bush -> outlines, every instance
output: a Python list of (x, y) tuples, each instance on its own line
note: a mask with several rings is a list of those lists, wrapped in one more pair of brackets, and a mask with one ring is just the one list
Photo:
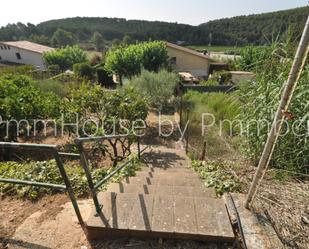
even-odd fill
[(49, 65), (48, 68), (48, 70), (54, 74), (56, 74), (60, 73), (61, 70), (60, 69), (59, 65)]
[(168, 57), (167, 53), (166, 44), (163, 42), (157, 41), (152, 42), (147, 42), (129, 46), (125, 48), (123, 47), (110, 51), (106, 56), (105, 68), (111, 75), (111, 73), (119, 75), (120, 79), (124, 76), (129, 78), (140, 73), (142, 68), (144, 68), (149, 71), (157, 72), (160, 68), (166, 66)]
[(72, 69), (73, 65), (78, 63), (82, 63), (87, 61), (87, 56), (85, 52), (77, 46), (67, 46), (67, 47), (44, 53), (43, 58), (45, 62), (48, 66), (53, 66), (54, 68), (56, 64), (59, 67), (61, 71), (66, 71), (64, 70)]
[[(78, 113), (79, 115), (81, 124), (86, 120), (93, 119), (97, 121), (100, 128), (99, 130), (95, 129), (98, 127), (90, 125), (82, 129), (82, 124), (79, 133), (82, 136), (87, 135), (83, 133), (85, 132), (88, 134), (95, 135), (111, 134), (114, 132), (119, 135), (123, 131), (119, 125), (119, 120), (128, 120), (126, 128), (130, 129), (132, 126), (132, 122), (139, 119), (145, 120), (148, 113), (147, 102), (135, 89), (127, 88), (120, 91), (112, 91), (105, 89), (98, 85), (93, 85), (85, 83), (76, 89), (73, 89), (70, 93), (69, 100), (66, 104), (65, 109), (70, 113)], [(117, 125), (114, 127), (113, 122), (115, 121)]]
[[(0, 178), (6, 178), (40, 182), (58, 184), (64, 184), (63, 180), (59, 173), (59, 170), (54, 160), (49, 161), (21, 163), (13, 162), (0, 162)], [(0, 191), (1, 195), (5, 195), (16, 196), (32, 200), (36, 200), (45, 195), (56, 194), (58, 190), (28, 186), (0, 183)], [(71, 182), (74, 193), (78, 197), (84, 197), (89, 194), (88, 187), (88, 183), (83, 168), (77, 165), (69, 165), (66, 169), (67, 175)], [(129, 169), (125, 168), (116, 174), (110, 181), (117, 181), (123, 177), (135, 175), (136, 170), (140, 169), (140, 162), (134, 159), (133, 162)], [(92, 169), (93, 180), (96, 182), (101, 179), (109, 173), (111, 169), (103, 168), (96, 169)]]
[(34, 67), (30, 65), (23, 65), (21, 66), (5, 66), (1, 67), (0, 65), (0, 75), (8, 74), (12, 74), (17, 75), (15, 74), (22, 75), (30, 75), (31, 73), (34, 69)]
[(74, 64), (73, 67), (74, 74), (79, 77), (84, 78), (89, 80), (93, 79), (94, 75), (94, 69), (87, 63), (77, 63), (79, 64)]
[[(33, 119), (46, 119), (60, 117), (60, 100), (54, 93), (45, 93), (39, 90), (31, 79), (25, 76), (14, 76), (10, 75), (0, 77), (0, 110), (2, 121), (18, 120), (17, 121), (25, 119), (28, 120), (30, 127), (24, 122), (20, 125), (20, 131), (24, 133), (28, 130), (32, 130)], [(11, 140), (16, 140), (16, 124), (10, 122), (9, 129), (9, 137), (6, 137), (6, 123), (0, 123), (0, 140), (6, 139)]]
[(34, 82), (34, 86), (40, 90), (41, 92), (48, 93), (48, 92), (53, 93), (59, 97), (61, 98), (65, 98), (68, 94), (69, 90), (69, 88), (66, 83), (62, 83), (58, 81), (50, 79), (46, 80), (38, 81)]
[(148, 99), (150, 106), (156, 108), (160, 111), (164, 111), (175, 107), (175, 103), (173, 102), (174, 98), (174, 94), (176, 85), (181, 81), (178, 75), (174, 73), (166, 71), (167, 70), (162, 70), (157, 73), (147, 71), (143, 70), (140, 76), (137, 76), (131, 79), (128, 83), (129, 86), (133, 86), (141, 95)]

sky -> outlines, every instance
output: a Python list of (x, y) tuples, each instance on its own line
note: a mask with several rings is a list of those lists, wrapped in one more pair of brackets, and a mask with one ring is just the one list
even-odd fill
[(183, 23), (197, 25), (208, 21), (226, 17), (261, 13), (275, 11), (304, 6), (308, 5), (308, 0), (12, 0), (8, 1), (1, 1), (1, 5), (0, 26), (4, 26), (10, 23), (20, 22), (37, 24), (43, 21), (62, 18), (79, 16), (98, 17), (117, 17), (129, 19), (154, 20)]

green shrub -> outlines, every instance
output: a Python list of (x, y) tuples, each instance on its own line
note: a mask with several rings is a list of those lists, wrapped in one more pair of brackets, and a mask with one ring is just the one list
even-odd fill
[(42, 92), (48, 93), (48, 92), (56, 94), (57, 96), (61, 98), (65, 98), (68, 95), (69, 91), (69, 87), (67, 83), (63, 83), (55, 80), (49, 79), (48, 80), (36, 81), (34, 83), (35, 87), (36, 87)]
[(72, 68), (74, 64), (85, 62), (87, 61), (87, 56), (85, 52), (80, 48), (77, 46), (67, 46), (67, 47), (44, 53), (43, 58), (45, 62), (48, 66), (55, 65), (59, 67), (61, 71), (64, 71)]
[(105, 65), (105, 69), (111, 74), (118, 74), (122, 83), (122, 77), (131, 77), (140, 73), (142, 68), (144, 68), (147, 70), (156, 72), (162, 67), (166, 66), (168, 57), (167, 53), (166, 44), (163, 42), (157, 41), (152, 42), (146, 42), (128, 46), (129, 47), (121, 47), (117, 49), (113, 50), (107, 53), (106, 58)]
[(205, 182), (206, 186), (214, 188), (217, 196), (221, 196), (225, 193), (234, 192), (240, 192), (243, 188), (241, 181), (230, 172), (239, 166), (234, 163), (225, 161), (220, 162), (216, 161), (193, 161), (192, 166), (196, 172), (197, 171), (200, 176)]
[[(74, 89), (70, 92), (69, 101), (67, 101), (65, 109), (70, 113), (78, 113), (80, 118), (81, 123), (92, 118), (97, 119), (100, 128), (97, 132), (96, 127), (90, 126), (84, 127), (87, 134), (95, 135), (110, 134), (114, 131), (117, 135), (123, 131), (119, 125), (113, 126), (113, 120), (117, 125), (119, 120), (123, 119), (128, 121), (126, 128), (130, 129), (132, 126), (132, 122), (139, 119), (145, 120), (148, 113), (147, 101), (139, 93), (139, 92), (132, 88), (127, 88), (122, 90), (112, 91), (105, 89), (98, 85), (93, 85), (85, 83), (78, 88)], [(84, 130), (81, 129), (79, 134), (83, 137)]]
[(162, 70), (157, 73), (143, 70), (141, 75), (135, 77), (128, 81), (128, 85), (133, 87), (143, 96), (148, 99), (150, 106), (156, 108), (160, 111), (168, 110), (175, 107), (174, 96), (175, 88), (177, 84), (178, 84), (180, 80), (178, 75), (174, 73), (169, 72), (165, 70)]
[(49, 65), (48, 68), (49, 71), (55, 74), (61, 73), (59, 72), (61, 71), (59, 65)]
[(19, 66), (0, 66), (0, 75), (8, 74), (21, 75), (30, 75), (31, 73), (34, 69), (34, 67), (30, 65), (23, 65)]
[[(46, 183), (60, 184), (64, 184), (62, 177), (60, 175), (59, 170), (54, 160), (49, 161), (21, 163), (13, 162), (0, 162), (0, 178), (18, 179), (21, 180), (34, 181)], [(3, 195), (16, 196), (32, 200), (36, 200), (43, 196), (58, 193), (58, 190), (28, 186), (0, 183), (0, 194)], [(83, 197), (88, 196), (89, 192), (88, 182), (83, 169), (78, 165), (74, 165), (70, 164), (65, 167), (69, 179), (70, 179), (74, 192), (77, 197)], [(112, 182), (116, 182), (123, 178), (123, 177), (135, 175), (136, 170), (140, 169), (140, 162), (134, 158), (129, 168), (125, 168), (116, 174), (111, 180)], [(94, 182), (98, 182), (113, 169), (101, 168), (92, 168), (91, 170)], [(103, 189), (106, 185), (102, 187)]]
[(94, 75), (94, 69), (89, 65), (91, 64), (85, 63), (76, 63), (78, 64), (74, 64), (73, 67), (74, 74), (78, 76), (79, 77), (84, 78), (89, 80), (93, 79)]
[[(17, 121), (24, 119), (28, 120), (31, 127), (32, 123), (32, 119), (49, 119), (60, 117), (60, 100), (54, 93), (45, 93), (39, 90), (31, 79), (25, 76), (17, 76), (9, 75), (0, 77), (0, 110), (2, 121), (18, 120)], [(9, 137), (6, 139), (15, 140), (17, 135), (16, 132), (16, 127), (13, 125), (9, 127)], [(6, 123), (0, 123), (0, 140), (3, 140), (6, 135)], [(19, 129), (24, 132), (30, 128), (32, 128), (23, 122)]]

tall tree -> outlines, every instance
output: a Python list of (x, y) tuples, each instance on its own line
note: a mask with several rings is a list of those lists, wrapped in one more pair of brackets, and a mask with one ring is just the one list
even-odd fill
[(69, 46), (75, 45), (78, 41), (78, 40), (74, 34), (72, 33), (59, 28), (53, 35), (51, 41), (52, 45), (56, 47), (60, 47)]
[(94, 32), (92, 36), (91, 41), (95, 46), (97, 51), (101, 51), (104, 50), (105, 46), (105, 42), (102, 35), (98, 32)]

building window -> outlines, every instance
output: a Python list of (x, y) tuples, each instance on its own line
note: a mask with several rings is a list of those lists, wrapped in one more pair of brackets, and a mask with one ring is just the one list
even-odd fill
[(0, 46), (1, 50), (3, 50), (3, 46)]
[(16, 56), (18, 60), (21, 60), (21, 56), (20, 53), (16, 53)]
[(0, 60), (1, 62), (2, 58), (0, 55)]
[(4, 49), (7, 50), (7, 46), (5, 45), (4, 44)]
[(8, 50), (10, 50), (10, 46), (7, 46)]

